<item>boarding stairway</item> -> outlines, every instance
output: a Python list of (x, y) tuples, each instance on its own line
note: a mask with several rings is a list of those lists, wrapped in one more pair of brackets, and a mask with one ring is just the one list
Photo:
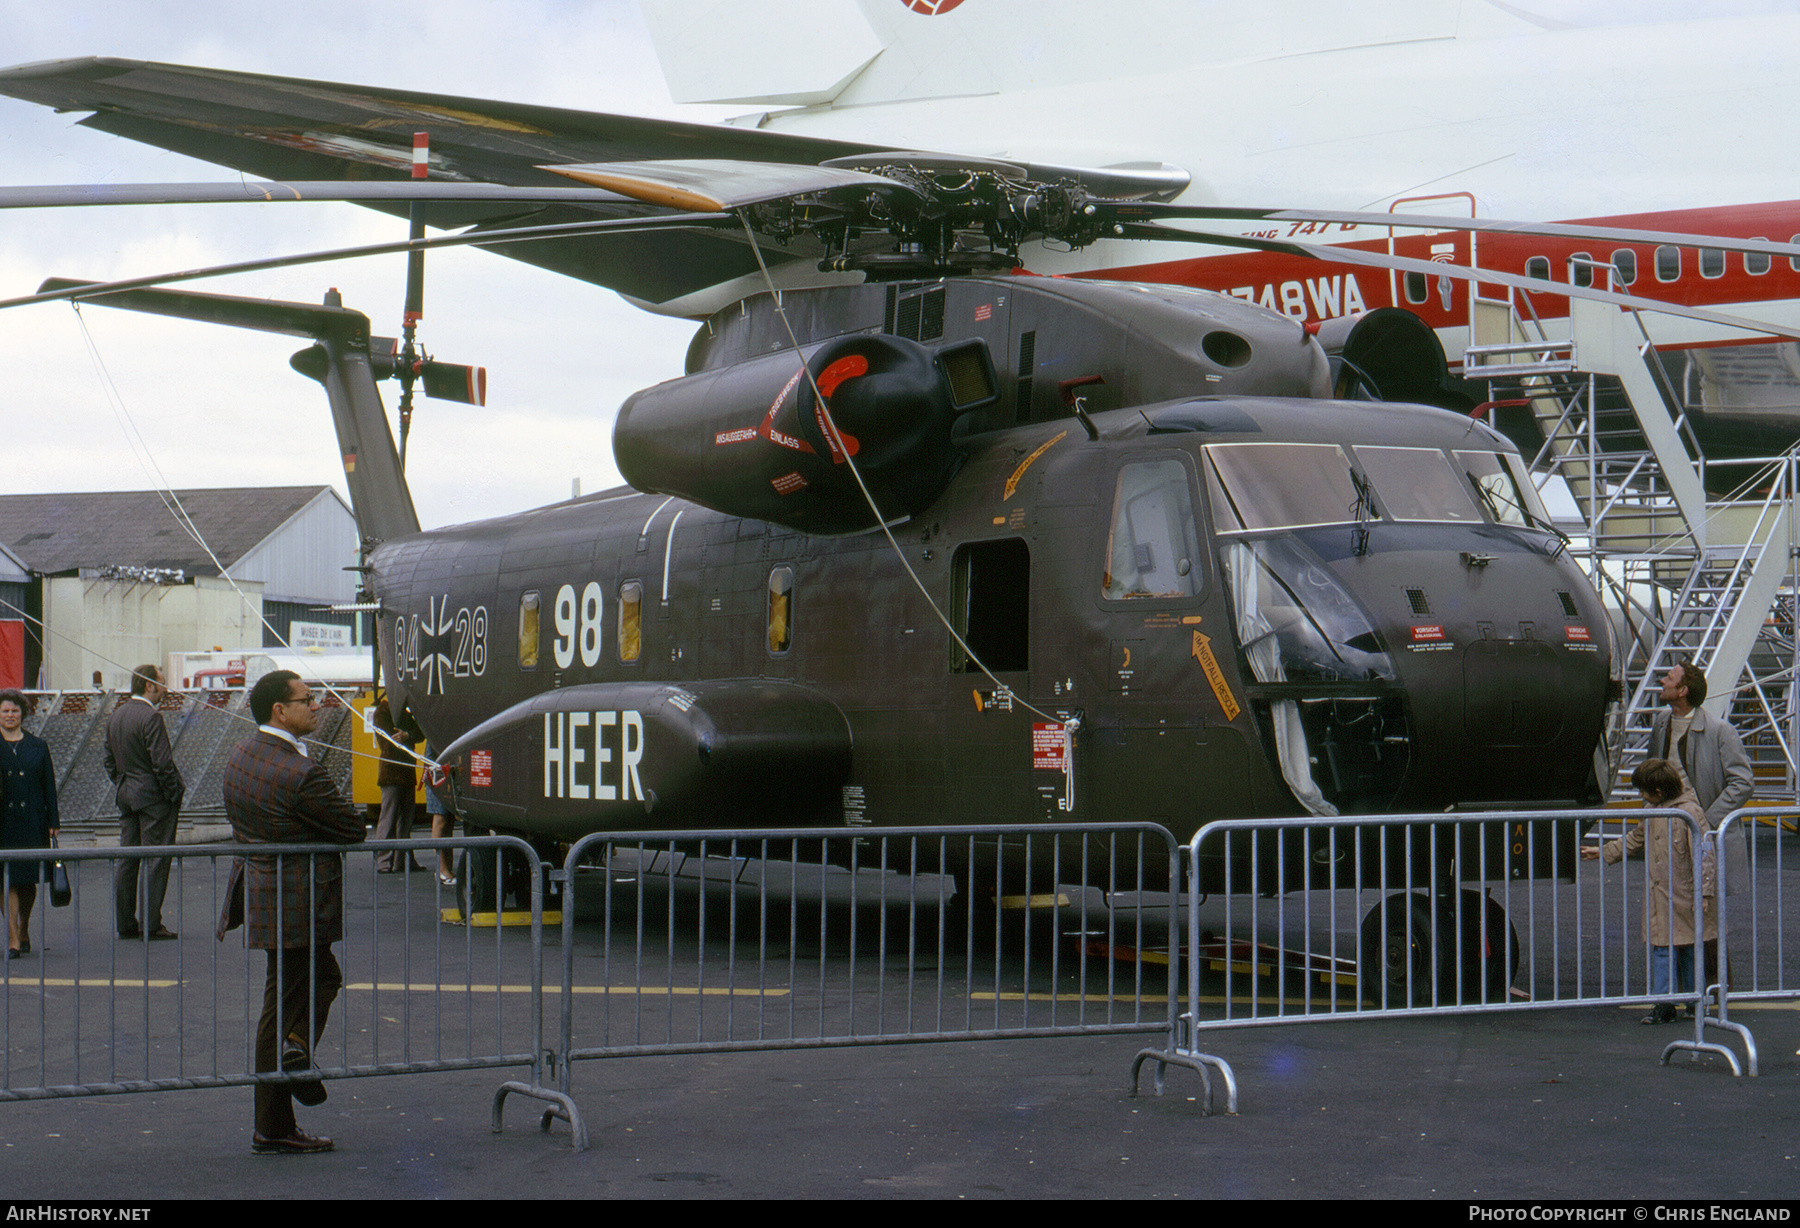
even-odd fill
[(1643, 756), (1660, 701), (1660, 679), (1680, 656), (1691, 656), (1706, 672), (1711, 688), (1706, 708), (1733, 719), (1753, 760), (1760, 797), (1795, 797), (1794, 719), (1795, 595), (1792, 507), (1800, 464), (1794, 453), (1745, 466), (1752, 476), (1726, 498), (1708, 498), (1703, 457), (1688, 424), (1682, 396), (1653, 346), (1642, 313), (1573, 301), (1567, 337), (1551, 335), (1521, 294), (1510, 300), (1476, 300), (1464, 375), (1487, 383), (1491, 403), (1527, 407), (1544, 442), (1530, 465), (1540, 487), (1559, 480), (1578, 509), (1579, 519), (1561, 526), (1574, 538), (1571, 547), (1615, 614), (1614, 630), (1624, 671), (1625, 702), (1615, 707), (1608, 735), (1614, 797), (1635, 797), (1628, 778)]

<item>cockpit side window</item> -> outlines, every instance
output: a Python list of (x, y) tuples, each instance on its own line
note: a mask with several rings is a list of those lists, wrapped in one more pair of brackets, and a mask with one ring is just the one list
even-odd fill
[(1181, 460), (1169, 458), (1124, 464), (1118, 476), (1102, 584), (1103, 596), (1110, 600), (1198, 596), (1203, 582), (1188, 472)]
[(1455, 456), (1488, 513), (1497, 523), (1522, 526), (1550, 524), (1550, 517), (1521, 460), (1514, 455), (1482, 451), (1456, 451)]

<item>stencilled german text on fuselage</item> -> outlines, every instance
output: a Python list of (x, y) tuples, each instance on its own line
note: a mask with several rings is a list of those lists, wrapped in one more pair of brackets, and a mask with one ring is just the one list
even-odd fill
[(604, 710), (549, 713), (544, 714), (543, 797), (605, 801), (646, 800), (638, 769), (644, 754), (644, 731), (642, 715), (638, 710)]

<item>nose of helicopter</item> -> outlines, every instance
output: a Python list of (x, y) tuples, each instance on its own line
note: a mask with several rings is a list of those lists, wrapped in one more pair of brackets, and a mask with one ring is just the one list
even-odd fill
[(1427, 581), (1406, 578), (1404, 557), (1388, 556), (1394, 574), (1384, 582), (1358, 584), (1380, 611), (1397, 677), (1411, 700), (1413, 761), (1406, 791), (1409, 807), (1498, 802), (1579, 804), (1590, 790), (1593, 753), (1600, 736), (1610, 666), (1603, 611), (1566, 556), (1518, 548), (1462, 553), (1460, 575), (1439, 565)]

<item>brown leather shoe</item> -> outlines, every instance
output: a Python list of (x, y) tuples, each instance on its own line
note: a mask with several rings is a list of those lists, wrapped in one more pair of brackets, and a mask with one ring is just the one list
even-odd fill
[(266, 1138), (259, 1133), (253, 1134), (252, 1154), (310, 1154), (334, 1150), (334, 1143), (330, 1138), (310, 1135), (296, 1127), (292, 1134), (284, 1138), (274, 1139)]
[(161, 941), (176, 940), (179, 936), (165, 926), (160, 926), (148, 933), (148, 941)]

